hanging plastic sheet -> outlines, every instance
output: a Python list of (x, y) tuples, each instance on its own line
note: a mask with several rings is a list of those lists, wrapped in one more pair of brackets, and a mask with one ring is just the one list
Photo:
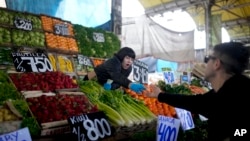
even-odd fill
[(184, 32), (177, 32), (171, 31), (161, 26), (153, 21), (145, 15), (140, 16), (131, 18), (123, 18), (122, 35), (122, 46), (127, 46), (131, 47), (135, 50), (137, 58), (142, 58), (146, 56), (153, 56), (153, 57), (173, 62), (188, 62), (194, 60), (194, 31)]

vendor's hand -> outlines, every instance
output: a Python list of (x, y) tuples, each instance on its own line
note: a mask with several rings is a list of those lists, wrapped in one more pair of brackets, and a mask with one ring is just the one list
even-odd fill
[(150, 84), (149, 86), (151, 91), (146, 91), (145, 94), (147, 97), (157, 98), (159, 94), (161, 91), (161, 89), (157, 86), (153, 84)]
[(109, 83), (105, 83), (103, 86), (105, 90), (111, 90), (111, 84)]
[(129, 88), (133, 91), (137, 93), (142, 93), (143, 90), (145, 90), (145, 88), (143, 84), (137, 83), (130, 83), (129, 86)]

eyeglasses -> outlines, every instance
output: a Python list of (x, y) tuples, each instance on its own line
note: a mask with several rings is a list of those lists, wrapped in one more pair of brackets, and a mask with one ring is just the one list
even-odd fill
[(209, 63), (207, 62), (211, 59), (213, 59), (213, 60), (217, 58), (217, 57), (209, 55), (207, 56), (205, 56), (204, 61), (205, 63)]

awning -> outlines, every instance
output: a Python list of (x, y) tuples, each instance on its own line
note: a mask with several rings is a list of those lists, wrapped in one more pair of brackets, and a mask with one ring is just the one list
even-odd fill
[(180, 9), (187, 11), (193, 18), (196, 23), (198, 29), (204, 29), (205, 25), (205, 12), (204, 8), (207, 3), (208, 5), (208, 1), (214, 1), (211, 12), (212, 16), (213, 15), (221, 14), (222, 25), (225, 29), (226, 28), (231, 38), (231, 40), (237, 41), (241, 41), (245, 43), (250, 43), (250, 26), (249, 22), (250, 12), (250, 0), (139, 0), (139, 1), (145, 9), (146, 16), (147, 15), (152, 16), (156, 14), (160, 14), (167, 11), (171, 11), (175, 10)]

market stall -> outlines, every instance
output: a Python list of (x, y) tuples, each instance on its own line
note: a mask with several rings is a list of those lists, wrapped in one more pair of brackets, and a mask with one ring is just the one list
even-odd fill
[[(117, 36), (112, 33), (104, 31), (73, 24), (69, 21), (45, 15), (38, 15), (14, 11), (1, 8), (0, 29), (0, 59), (1, 71), (0, 84), (1, 90), (0, 95), (1, 125), (0, 136), (26, 128), (33, 141), (46, 139), (57, 140), (62, 138), (69, 139), (77, 137), (82, 139), (87, 138), (90, 140), (121, 140), (126, 139), (145, 140), (144, 137), (150, 132), (148, 139), (156, 139), (156, 130), (158, 126), (159, 117), (174, 120), (178, 120), (178, 113), (175, 108), (167, 104), (160, 103), (156, 99), (147, 97), (143, 94), (139, 95), (127, 88), (125, 92), (118, 90), (107, 91), (98, 82), (93, 80), (83, 81), (83, 78), (96, 66), (102, 63), (108, 58), (112, 56), (120, 47), (120, 42)], [(205, 93), (204, 89), (190, 84), (177, 84), (173, 86), (165, 83), (164, 81), (159, 81), (158, 84), (163, 91), (172, 91), (178, 93), (188, 94)], [(143, 78), (139, 72), (137, 81), (145, 82), (145, 86), (149, 92), (150, 88), (147, 84), (147, 70), (144, 65), (141, 72), (145, 72)], [(92, 127), (87, 123), (98, 124), (93, 127), (96, 136), (87, 134), (91, 131)], [(179, 139), (184, 138), (184, 135), (178, 133)], [(143, 137), (136, 138), (141, 134)], [(86, 122), (85, 126), (81, 125)]]

